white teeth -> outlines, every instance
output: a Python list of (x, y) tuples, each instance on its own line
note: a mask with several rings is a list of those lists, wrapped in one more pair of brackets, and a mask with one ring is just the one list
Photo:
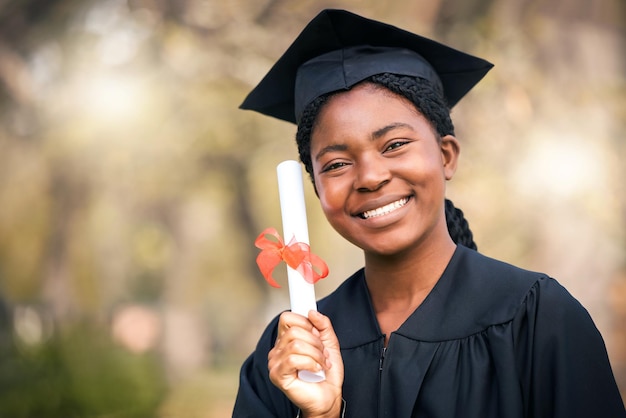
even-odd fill
[(386, 215), (403, 206), (408, 202), (409, 198), (404, 198), (379, 208), (367, 211), (362, 213), (361, 216), (362, 218), (366, 219), (379, 216)]

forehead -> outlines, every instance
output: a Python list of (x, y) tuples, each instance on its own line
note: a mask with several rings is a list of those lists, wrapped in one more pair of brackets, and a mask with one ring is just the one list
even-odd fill
[[(408, 112), (415, 116), (425, 117), (417, 106), (411, 101), (403, 95), (396, 93), (385, 87), (379, 84), (367, 81), (358, 84), (350, 89), (332, 93), (327, 98), (318, 111), (313, 127), (314, 132), (324, 120), (332, 119), (334, 120), (355, 118), (358, 119), (373, 111), (379, 110), (380, 116), (384, 113), (392, 113), (389, 116), (399, 112), (404, 113)], [(388, 112), (394, 108), (396, 112)]]

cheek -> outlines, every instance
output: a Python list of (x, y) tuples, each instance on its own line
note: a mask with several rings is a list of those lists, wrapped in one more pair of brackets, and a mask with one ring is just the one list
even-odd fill
[(330, 226), (341, 235), (347, 238), (345, 234), (347, 230), (350, 218), (346, 214), (344, 202), (346, 201), (335, 196), (330, 197), (326, 196), (324, 198), (320, 198), (321, 209)]
[(340, 200), (339, 196), (335, 193), (331, 193), (326, 189), (319, 193), (321, 208), (325, 214), (332, 213), (336, 212), (339, 208), (340, 204)]
[(336, 214), (342, 212), (346, 201), (347, 196), (341, 190), (341, 188), (331, 186), (327, 184), (320, 184), (318, 188), (318, 195), (322, 210), (329, 220)]
[(426, 178), (446, 181), (448, 174), (447, 169), (442, 156), (438, 149), (433, 148), (415, 165), (423, 177)]
[(416, 186), (425, 187), (433, 187), (433, 182), (439, 183), (440, 182), (445, 181), (445, 174), (443, 166), (439, 160), (431, 158), (422, 158), (418, 160), (410, 159), (403, 161), (397, 161), (393, 167), (394, 172), (396, 177), (402, 178), (406, 181)]

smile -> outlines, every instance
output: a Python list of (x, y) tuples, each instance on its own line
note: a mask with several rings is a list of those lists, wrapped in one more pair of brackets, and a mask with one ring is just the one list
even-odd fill
[(399, 200), (386, 205), (382, 207), (367, 211), (364, 212), (359, 215), (362, 219), (368, 219), (385, 215), (391, 213), (407, 204), (409, 200), (409, 197), (406, 197)]

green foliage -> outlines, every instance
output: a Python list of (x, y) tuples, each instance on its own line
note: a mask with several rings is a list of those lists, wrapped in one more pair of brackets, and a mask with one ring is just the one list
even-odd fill
[(133, 354), (109, 341), (106, 330), (98, 327), (78, 326), (37, 346), (26, 347), (19, 344), (3, 344), (0, 355), (0, 416), (16, 418), (56, 418), (93, 417), (137, 418), (153, 416), (165, 391), (164, 377), (155, 356)]

